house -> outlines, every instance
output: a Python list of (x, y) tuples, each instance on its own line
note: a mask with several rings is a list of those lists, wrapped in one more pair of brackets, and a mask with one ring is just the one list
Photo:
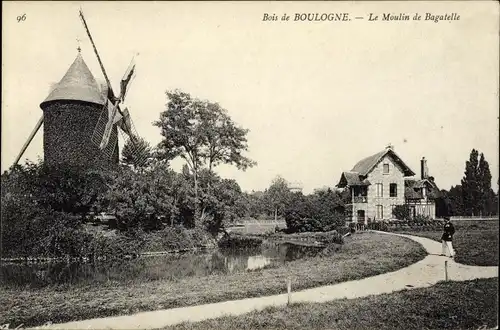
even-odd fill
[(429, 176), (425, 157), (421, 161), (421, 172), (420, 179), (415, 178), (415, 174), (395, 152), (391, 145), (382, 151), (361, 160), (348, 172), (343, 172), (337, 187), (349, 193), (350, 198), (346, 206), (347, 220), (366, 224), (370, 221), (388, 220), (393, 218), (392, 211), (396, 205), (408, 205), (410, 212), (410, 216), (425, 215), (435, 219), (435, 199), (439, 194), (439, 190), (434, 182), (434, 178)]

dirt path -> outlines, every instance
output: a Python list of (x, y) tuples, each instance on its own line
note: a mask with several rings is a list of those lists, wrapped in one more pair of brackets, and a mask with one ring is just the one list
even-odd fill
[[(441, 249), (441, 243), (427, 238), (401, 234), (383, 233), (390, 235), (395, 235), (409, 238), (421, 244), (426, 250), (429, 255), (421, 261), (396, 271), (358, 280), (314, 288), (292, 293), (291, 302), (324, 302), (344, 298), (351, 299), (393, 292), (408, 289), (429, 287), (445, 279), (445, 261), (447, 261), (448, 280), (461, 281), (472, 280), (478, 278), (489, 278), (498, 277), (498, 266), (486, 267), (462, 265), (447, 257), (439, 256)], [(186, 321), (195, 322), (227, 315), (239, 315), (271, 306), (282, 306), (287, 304), (288, 298), (286, 294), (245, 299), (195, 306), (139, 313), (130, 315), (85, 320), (52, 325), (42, 328), (57, 329), (153, 329), (181, 323)]]

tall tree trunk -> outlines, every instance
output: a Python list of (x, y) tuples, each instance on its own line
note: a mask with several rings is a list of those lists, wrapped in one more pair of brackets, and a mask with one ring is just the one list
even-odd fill
[(275, 210), (275, 221), (277, 221), (278, 208), (276, 205)]
[(210, 195), (211, 192), (211, 188), (212, 172), (212, 160), (210, 160), (209, 163), (208, 171), (209, 175), (208, 182), (208, 191)]
[(193, 170), (194, 178), (194, 188), (195, 192), (194, 211), (194, 217), (195, 227), (198, 226), (199, 218), (199, 209), (198, 190), (198, 184), (197, 171), (196, 166)]

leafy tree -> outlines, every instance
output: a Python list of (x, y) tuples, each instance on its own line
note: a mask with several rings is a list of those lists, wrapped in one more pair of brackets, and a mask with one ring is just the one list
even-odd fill
[(205, 132), (207, 139), (207, 144), (205, 154), (208, 164), (209, 171), (219, 164), (233, 164), (239, 169), (245, 170), (250, 167), (253, 167), (257, 163), (242, 155), (242, 151), (247, 151), (248, 148), (246, 136), (249, 131), (237, 126), (228, 115), (226, 110), (220, 107), (219, 103), (213, 103), (207, 102), (203, 115), (204, 127), (208, 130)]
[(257, 219), (262, 216), (267, 215), (267, 211), (271, 208), (268, 204), (268, 200), (266, 197), (265, 192), (259, 191), (253, 191), (250, 193), (243, 193), (243, 201), (245, 204), (246, 216)]
[(23, 195), (29, 198), (30, 202), (40, 208), (73, 214), (77, 214), (83, 217), (92, 210), (99, 196), (106, 188), (107, 172), (91, 171), (84, 167), (66, 164), (62, 164), (48, 165), (42, 162), (36, 163), (29, 162), (24, 165), (18, 165), (2, 175), (3, 189), (5, 185), (5, 192), (18, 196)]
[(39, 256), (61, 257), (66, 255), (75, 256), (80, 255), (89, 250), (92, 237), (82, 229), (82, 222), (72, 214), (79, 214), (83, 215), (88, 212), (98, 194), (103, 182), (101, 177), (93, 173), (86, 172), (81, 169), (69, 168), (62, 166), (47, 166), (42, 163), (28, 163), (24, 165), (18, 165), (3, 173), (1, 179), (1, 218), (2, 222), (1, 241), (2, 253), (6, 256), (20, 257)]
[(342, 199), (341, 193), (329, 189), (325, 190), (322, 190), (315, 193), (310, 196), (313, 202), (314, 210), (312, 217), (318, 220), (318, 229), (326, 231), (332, 230), (344, 225), (344, 219), (345, 205)]
[(278, 212), (284, 208), (288, 199), (290, 195), (290, 191), (287, 184), (286, 180), (282, 177), (278, 175), (278, 176), (274, 178), (269, 188), (266, 192), (267, 197), (269, 200), (273, 208), (275, 221), (277, 220)]
[(163, 139), (158, 146), (158, 156), (162, 159), (170, 160), (179, 157), (184, 159), (193, 175), (195, 200), (194, 198), (194, 209), (195, 217), (199, 216), (198, 185), (198, 174), (203, 165), (204, 160), (203, 155), (203, 148), (206, 143), (206, 138), (204, 135), (205, 129), (202, 125), (201, 114), (203, 106), (199, 100), (192, 99), (190, 94), (178, 91), (172, 92), (167, 91), (167, 95), (169, 100), (166, 110), (160, 114), (160, 119), (153, 124), (161, 129), (161, 133)]
[(194, 193), (194, 214), (197, 221), (201, 220), (199, 202), (199, 179), (200, 171), (208, 165), (209, 172), (215, 166), (222, 163), (235, 165), (239, 168), (244, 169), (256, 164), (240, 154), (247, 149), (246, 136), (248, 131), (236, 126), (227, 114), (218, 104), (193, 98), (187, 93), (179, 91), (166, 91), (169, 99), (166, 110), (160, 114), (160, 119), (153, 124), (160, 128), (163, 139), (158, 146), (158, 157), (169, 160), (180, 157), (185, 160), (193, 177)]
[(292, 193), (285, 208), (284, 213), (285, 220), (287, 225), (287, 229), (291, 232), (297, 232), (304, 228), (309, 231), (312, 231), (313, 227), (306, 227), (305, 221), (306, 222), (312, 218), (314, 212), (314, 208), (310, 200), (300, 192), (295, 192), (297, 193)]
[(139, 228), (146, 230), (155, 230), (164, 228), (164, 223), (168, 223), (172, 224), (177, 214), (179, 213), (177, 204), (182, 194), (181, 190), (183, 186), (179, 184), (176, 180), (181, 180), (180, 175), (167, 168), (162, 164), (158, 164), (141, 172), (136, 172), (127, 167), (123, 167), (117, 171), (103, 200), (110, 212), (114, 212), (118, 222), (117, 225), (120, 230), (131, 230)]
[(126, 142), (122, 150), (122, 163), (132, 166), (135, 169), (142, 168), (147, 166), (151, 163), (151, 159), (153, 155), (153, 150), (150, 144), (145, 140), (139, 137), (135, 143), (130, 139)]
[(284, 215), (288, 232), (309, 231), (328, 231), (336, 229), (344, 225), (345, 219), (344, 215), (345, 207), (341, 193), (327, 189), (328, 190), (318, 191), (311, 195), (305, 196), (301, 192), (291, 193), (284, 209)]
[(205, 228), (212, 234), (217, 234), (227, 221), (233, 221), (241, 213), (237, 210), (238, 202), (243, 196), (241, 189), (235, 180), (231, 179), (224, 179), (204, 168), (199, 174), (200, 201), (201, 215), (200, 219)]

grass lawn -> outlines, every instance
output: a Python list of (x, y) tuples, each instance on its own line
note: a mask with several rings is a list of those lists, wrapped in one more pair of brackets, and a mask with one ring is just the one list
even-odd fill
[[(499, 222), (492, 220), (462, 220), (460, 221), (452, 221), (456, 230), (453, 241), (453, 246), (457, 253), (455, 259), (458, 262), (463, 264), (481, 266), (499, 266)], [(442, 231), (406, 231), (400, 233), (406, 233), (418, 236), (426, 237), (441, 242)]]
[(275, 307), (235, 317), (226, 317), (195, 323), (185, 323), (164, 329), (270, 329), (436, 329), (482, 329), (491, 328), (497, 325), (498, 304), (497, 300), (498, 278), (460, 282), (442, 282), (430, 288), (407, 290), (395, 293), (350, 300), (344, 299), (325, 303), (294, 304), (289, 307)]
[(139, 281), (128, 283), (111, 283), (107, 285), (62, 287), (46, 287), (42, 289), (16, 289), (0, 288), (0, 319), (4, 324), (9, 322), (11, 328), (22, 324), (26, 326), (39, 325), (49, 321), (56, 323), (61, 322), (107, 316), (129, 314), (134, 312), (186, 306), (237, 299), (277, 294), (286, 292), (286, 277), (291, 276), (295, 290), (327, 285), (374, 275), (396, 270), (423, 259), (426, 255), (425, 250), (417, 243), (405, 238), (375, 233), (359, 233), (347, 239), (341, 250), (330, 255), (292, 261), (280, 267), (264, 269), (251, 272), (201, 277), (188, 277), (175, 281), (160, 280), (147, 282)]

